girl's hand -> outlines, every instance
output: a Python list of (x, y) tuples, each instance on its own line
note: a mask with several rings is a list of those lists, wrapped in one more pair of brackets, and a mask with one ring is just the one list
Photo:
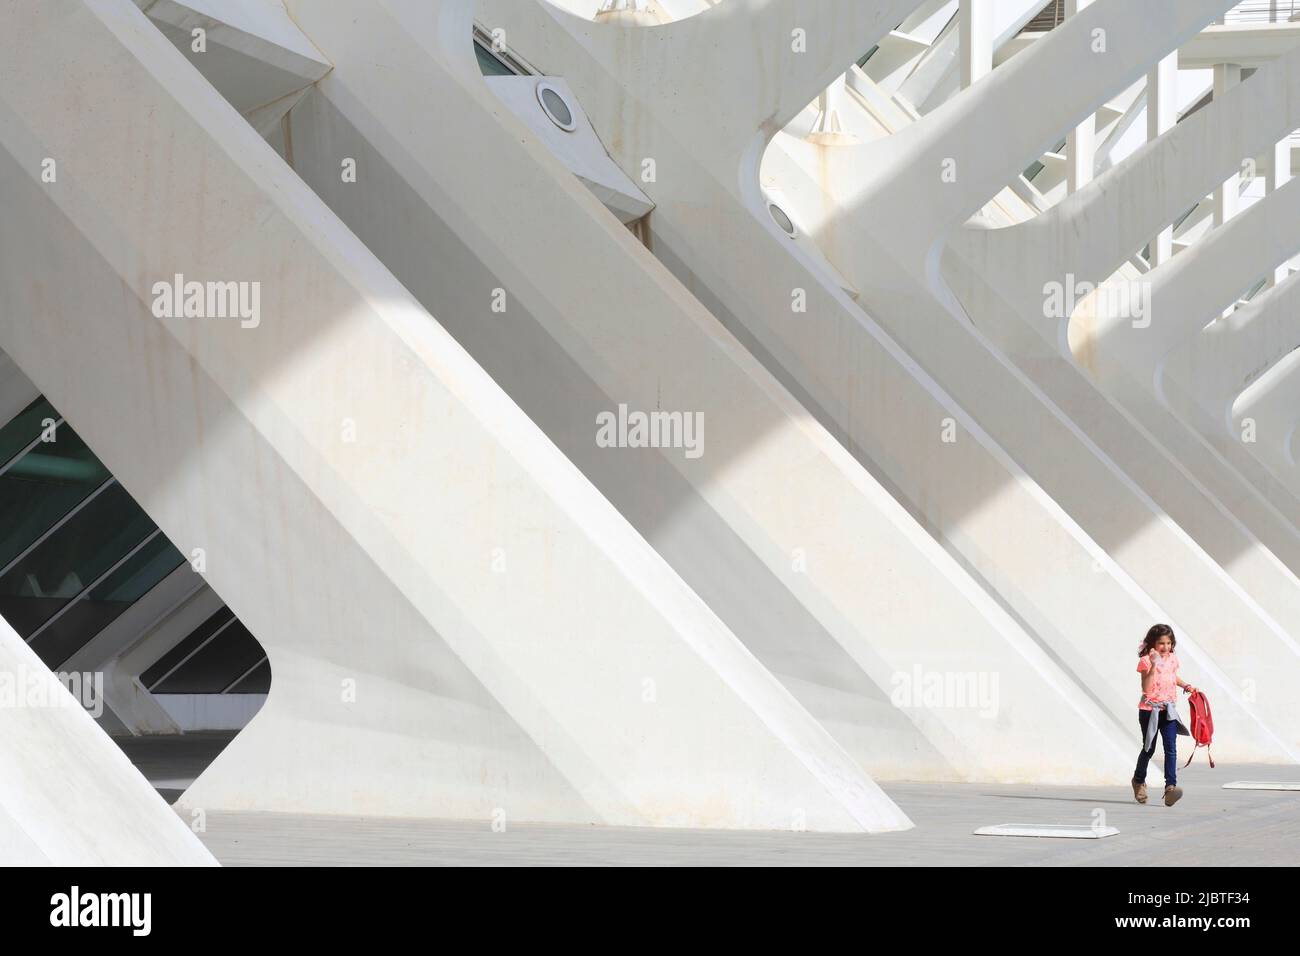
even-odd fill
[(1153, 664), (1158, 660), (1159, 654), (1156, 648), (1152, 647), (1147, 654), (1149, 661)]

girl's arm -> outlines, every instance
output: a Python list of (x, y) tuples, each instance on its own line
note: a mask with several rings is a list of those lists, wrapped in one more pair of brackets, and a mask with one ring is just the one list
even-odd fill
[(1184, 681), (1180, 678), (1176, 678), (1177, 682), (1177, 685), (1187, 693), (1192, 693), (1198, 689), (1189, 683)]
[[(1144, 695), (1149, 694), (1155, 677), (1155, 665), (1156, 653), (1154, 649), (1144, 658), (1140, 659), (1139, 664), (1139, 669), (1141, 673), (1141, 688)], [(1141, 666), (1145, 664), (1145, 669)]]

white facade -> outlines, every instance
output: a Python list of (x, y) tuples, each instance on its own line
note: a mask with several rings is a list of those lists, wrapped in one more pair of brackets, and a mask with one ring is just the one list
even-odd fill
[[(1186, 676), (1214, 701), (1216, 759), (1291, 764), (1300, 756), (1300, 399), (1295, 269), (1300, 188), (1288, 183), (1300, 107), (1300, 26), (1261, 21), (1227, 0), (1094, 0), (1042, 30), (1044, 0), (688, 0), (603, 4), (593, 0), (19, 0), (0, 11), (0, 395), (6, 421), (47, 400), (197, 572), (181, 565), (96, 634), (41, 658), (107, 673), (108, 729), (167, 734), (257, 714), (183, 796), (177, 808), (876, 833), (912, 826), (877, 780), (1126, 784), (1137, 746), (1135, 648), (1154, 622), (1173, 624)], [(194, 631), (225, 605), (260, 648), (221, 692), (270, 667), (266, 700), (216, 701), (173, 677), (226, 639)], [(40, 728), (38, 750), (110, 745), (89, 721)], [(22, 779), (40, 776), (31, 749), (4, 753)], [(51, 623), (11, 639), (50, 648)], [(125, 835), (103, 857), (137, 851)]]

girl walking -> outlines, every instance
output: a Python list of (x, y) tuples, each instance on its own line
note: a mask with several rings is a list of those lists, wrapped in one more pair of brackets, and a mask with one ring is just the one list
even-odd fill
[(1142, 694), (1139, 704), (1139, 721), (1143, 736), (1143, 747), (1138, 757), (1132, 785), (1136, 802), (1147, 803), (1146, 775), (1149, 761), (1154, 754), (1156, 738), (1160, 737), (1163, 743), (1165, 785), (1164, 800), (1165, 806), (1172, 806), (1184, 795), (1176, 780), (1177, 760), (1176, 735), (1190, 733), (1179, 717), (1176, 708), (1177, 689), (1181, 688), (1189, 694), (1197, 689), (1182, 680), (1179, 674), (1179, 661), (1174, 651), (1176, 640), (1172, 627), (1158, 623), (1149, 630), (1140, 648), (1137, 670), (1141, 675)]

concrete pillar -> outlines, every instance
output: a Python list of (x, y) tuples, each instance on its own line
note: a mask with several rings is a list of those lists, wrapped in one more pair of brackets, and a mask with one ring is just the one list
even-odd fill
[[(1072, 194), (1092, 181), (1095, 162), (1096, 139), (1095, 114), (1091, 114), (1072, 130), (1067, 139), (1067, 191)], [(1073, 16), (1085, 7), (1091, 4), (1092, 0), (1066, 0), (1066, 18)]]
[[(1214, 226), (1220, 226), (1235, 214), (1239, 206), (1240, 173), (1236, 171), (1216, 189), (1214, 195)], [(1236, 64), (1219, 64), (1214, 67), (1213, 92), (1214, 99), (1218, 99), (1241, 80), (1241, 66)]]
[[(1213, 227), (1218, 228), (1237, 213), (1239, 205), (1241, 175), (1239, 171), (1234, 173), (1215, 189), (1213, 208)], [(1216, 101), (1241, 81), (1241, 67), (1237, 64), (1216, 64), (1213, 73), (1213, 96)], [(1222, 312), (1224, 317), (1229, 316), (1235, 308), (1235, 303)]]
[(846, 75), (839, 75), (818, 97), (818, 116), (808, 137), (810, 141), (823, 145), (847, 145), (858, 142), (857, 137), (843, 130), (841, 118), (845, 113), (847, 95)]
[(961, 0), (960, 8), (961, 86), (965, 89), (990, 72), (993, 65), (993, 0)]
[[(911, 823), (831, 737), (372, 254), (128, 0), (97, 0), (92, 4), (0, 4), (0, 313), (0, 346), (40, 386), (183, 553), (199, 543), (209, 557), (205, 577), (270, 654), (276, 683), (265, 707), (187, 791), (180, 806), (487, 820), (499, 807), (514, 820), (785, 829), (793, 818), (810, 830), (906, 829)], [(117, 774), (84, 764), (113, 791), (102, 798), (66, 770), (90, 745), (37, 710), (0, 709), (0, 836), (24, 793), (50, 800), (35, 782), (66, 795), (35, 818), (68, 829), (87, 821), (86, 807), (139, 806)], [(177, 271), (266, 286), (266, 324), (186, 321), (172, 309), (151, 310), (153, 278)], [(336, 23), (360, 58), (390, 55), (371, 28), (385, 7), (376, 2)], [(648, 679), (660, 689), (654, 706), (628, 705), (607, 721), (585, 696), (598, 690), (632, 701)], [(468, 39), (472, 23), (467, 4), (419, 3), (418, 25), (457, 17), (455, 36)], [(416, 64), (393, 74), (430, 76), (441, 93), (487, 89)], [(586, 194), (576, 213), (596, 209), (604, 249), (632, 244)], [(443, 109), (474, 130), (500, 128), (489, 109)], [(58, 157), (58, 190), (36, 181), (41, 156)], [(484, 177), (498, 184), (521, 180), (483, 165), (491, 150), (474, 155)], [(338, 423), (354, 415), (359, 439), (341, 442)], [(13, 634), (0, 633), (0, 670), (10, 643), (35, 658)], [(421, 504), (399, 514), (370, 495)], [(177, 819), (135, 774), (160, 815)], [(473, 62), (460, 42), (446, 58)], [(180, 826), (180, 849), (193, 849), (193, 835)], [(491, 570), (487, 556), (509, 562), (509, 572)], [(156, 863), (161, 851), (121, 859)], [(404, 477), (422, 490), (387, 488)], [(202, 222), (201, 232), (166, 225)]]
[[(1006, 527), (1018, 528), (1018, 545), (1032, 540), (1036, 556), (1017, 561), (1015, 593), (1001, 594), (1020, 614), (1045, 622), (1055, 615), (1024, 575), (1041, 573), (1050, 560), (1052, 581), (1069, 580), (1068, 617), (1052, 628), (1052, 653), (1073, 657), (1071, 631), (1092, 631), (1081, 648), (1096, 648), (1096, 626), (1080, 628), (1080, 613), (1114, 610), (1121, 595), (1081, 598), (1078, 588), (1100, 589), (1105, 579), (1089, 554), (1073, 572), (1069, 544), (1045, 545), (1058, 534), (1040, 523), (1038, 506), (1013, 500), (1027, 483), (1006, 467), (989, 468), (980, 449), (998, 447), (1010, 462), (1030, 473), (1038, 490), (1070, 499), (1060, 506), (1076, 519), (1101, 503), (1107, 524), (1135, 484), (1127, 465), (1134, 463), (1149, 471), (1153, 461), (1148, 440), (1131, 442), (1137, 454), (1121, 465), (1107, 458), (1107, 475), (1085, 491), (1078, 476), (1093, 467), (1066, 442), (1055, 442), (1062, 419), (1039, 413), (1049, 401), (1030, 394), (1020, 371), (1012, 371), (991, 342), (967, 340), (966, 324), (952, 321), (956, 306), (968, 307), (978, 296), (935, 301), (931, 257), (936, 240), (968, 217), (1034, 159), (1053, 131), (1050, 116), (1034, 118), (1033, 106), (1046, 96), (1077, 121), (1112, 94), (1118, 75), (1136, 77), (1205, 24), (1225, 0), (1105, 0), (1049, 41), (1025, 52), (1010, 74), (963, 93), (961, 108), (927, 116), (925, 136), (894, 136), (873, 143), (866, 154), (834, 154), (838, 213), (831, 218), (837, 242), (827, 243), (828, 257), (862, 293), (860, 307), (830, 303), (822, 290), (830, 283), (773, 241), (743, 196), (758, 189), (737, 175), (763, 122), (759, 113), (728, 142), (717, 135), (686, 138), (710, 117), (736, 116), (668, 72), (674, 60), (665, 54), (662, 74), (628, 63), (620, 36), (573, 28), (566, 39), (536, 4), (488, 0), (487, 7), (509, 6), (520, 13), (491, 19), (506, 25), (525, 51), (529, 17), (537, 17), (536, 40), (555, 56), (605, 141), (614, 143), (634, 102), (656, 102), (658, 82), (679, 84), (678, 104), (696, 104), (696, 109), (647, 110), (633, 150), (622, 144), (625, 161), (636, 161), (638, 152), (659, 156), (660, 179), (647, 190), (656, 202), (656, 251), (673, 264), (690, 262), (691, 282), (711, 291), (719, 316), (726, 325), (741, 328), (821, 410), (818, 417), (833, 420), (839, 434), (907, 493), (951, 547), (998, 581), (997, 557), (984, 549), (984, 533), (1006, 536)], [(931, 429), (919, 411), (930, 402), (894, 371), (872, 344), (885, 341), (885, 334), (904, 351), (925, 356), (925, 371), (941, 382), (956, 414), (969, 415), (981, 428), (943, 451), (960, 453), (941, 468), (915, 454), (926, 444), (916, 437)], [(1132, 570), (1133, 591), (1179, 598), (1152, 573), (1166, 574), (1168, 557), (1186, 545), (1161, 542), (1159, 557), (1132, 561), (1130, 547), (1167, 521), (1147, 504), (1121, 522), (1115, 548)], [(691, 162), (717, 170), (728, 191), (706, 218), (690, 215), (691, 196), (698, 193), (689, 173), (664, 175)], [(811, 307), (798, 323), (783, 322), (771, 306), (796, 286), (806, 289)], [(1197, 619), (1200, 634), (1213, 638), (1216, 597), (1200, 608), (1169, 609), (1171, 619)], [(1200, 601), (1214, 584), (1190, 566), (1177, 574), (1180, 589)], [(958, 185), (936, 190), (934, 170), (950, 155), (963, 155)], [(1104, 70), (1087, 43), (1092, 22), (1110, 26)], [(1119, 262), (1175, 217), (1177, 210), (1143, 225)], [(959, 479), (964, 507), (952, 488), (939, 488), (932, 478), (942, 473)], [(1084, 419), (1108, 418), (1105, 409), (1089, 400)], [(1044, 274), (1029, 309), (1042, 316)], [(1241, 660), (1224, 642), (1218, 668)], [(619, 97), (606, 96), (611, 74), (625, 82)], [(1102, 676), (1115, 668), (1078, 661), (1080, 669)], [(968, 148), (988, 139), (992, 129), (1002, 138), (995, 149)], [(1085, 235), (1089, 247), (1110, 239), (1104, 228)], [(1059, 485), (1051, 476), (1063, 454), (1070, 458)], [(1077, 376), (1063, 360), (1052, 369), (1062, 377)], [(714, 155), (708, 159), (690, 157), (701, 142)], [(1131, 708), (1127, 684), (1119, 692), (1122, 708)], [(882, 415), (878, 395), (890, 394), (890, 408)], [(1158, 32), (1139, 28), (1141, 23), (1169, 24)], [(1206, 195), (1223, 173), (1216, 172), (1199, 195)], [(1028, 236), (1026, 227), (990, 231)], [(1241, 694), (1224, 681), (1225, 701)], [(1000, 268), (1000, 259), (981, 260), (984, 269)], [(1162, 611), (1133, 610), (1139, 621)], [(1070, 383), (1071, 395), (1096, 393)], [(1155, 485), (1168, 485), (1165, 462)], [(853, 383), (868, 379), (873, 390), (854, 389)], [(1084, 529), (1090, 541), (1103, 548), (1099, 535)], [(1220, 575), (1197, 553), (1195, 562)], [(811, 180), (816, 167), (804, 166), (803, 174)], [(723, 21), (704, 14), (696, 22)], [(992, 493), (970, 495), (976, 486)], [(788, 254), (767, 256), (769, 247)], [(1109, 442), (1113, 414), (1105, 426)], [(1089, 203), (1061, 203), (1072, 209)]]
[[(1266, 195), (1271, 195), (1291, 180), (1291, 146), (1290, 137), (1287, 137), (1272, 146), (1272, 159), (1265, 184)], [(1269, 286), (1273, 287), (1287, 278), (1290, 268), (1288, 262), (1282, 262), (1273, 270), (1269, 278)]]
[[(1173, 128), (1177, 121), (1178, 55), (1173, 53), (1160, 60), (1148, 74), (1147, 83), (1147, 140), (1152, 141)], [(1150, 247), (1150, 265), (1154, 268), (1172, 258), (1173, 226), (1169, 225), (1152, 240)]]

